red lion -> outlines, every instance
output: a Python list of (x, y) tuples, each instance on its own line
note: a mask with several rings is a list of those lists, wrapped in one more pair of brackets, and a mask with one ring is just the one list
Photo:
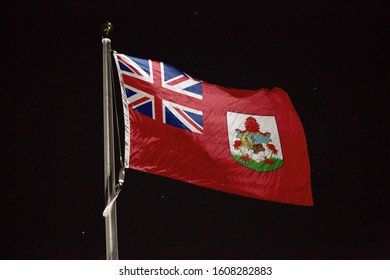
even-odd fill
[(260, 133), (260, 126), (257, 121), (254, 117), (248, 117), (244, 123), (246, 130), (245, 132), (256, 133)]
[(245, 124), (245, 130), (241, 131), (241, 130), (238, 131), (242, 134), (247, 132), (252, 133), (257, 133), (262, 135), (265, 136), (268, 134), (271, 134), (268, 132), (262, 133), (260, 130), (260, 126), (256, 119), (253, 117), (248, 117), (245, 121), (244, 126)]

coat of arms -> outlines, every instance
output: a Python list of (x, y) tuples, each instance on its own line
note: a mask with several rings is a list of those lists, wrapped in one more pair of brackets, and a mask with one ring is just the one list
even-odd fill
[(230, 151), (232, 156), (236, 161), (249, 168), (261, 172), (265, 172), (275, 170), (282, 166), (283, 162), (282, 148), (281, 145), (278, 131), (276, 121), (274, 116), (264, 116), (250, 115), (231, 112), (228, 112), (227, 115)]

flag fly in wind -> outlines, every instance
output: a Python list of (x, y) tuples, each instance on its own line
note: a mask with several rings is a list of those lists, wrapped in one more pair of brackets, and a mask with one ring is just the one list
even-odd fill
[(114, 53), (121, 88), (125, 120), (125, 165), (130, 168), (175, 179), (211, 189), (249, 197), (277, 202), (309, 206), (313, 205), (310, 178), (310, 167), (305, 136), (300, 120), (287, 94), (281, 88), (253, 90), (230, 89), (200, 81), (165, 63)]

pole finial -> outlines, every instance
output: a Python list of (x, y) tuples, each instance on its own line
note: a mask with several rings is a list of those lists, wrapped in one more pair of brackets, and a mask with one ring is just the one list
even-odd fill
[(109, 36), (113, 29), (113, 26), (111, 22), (107, 21), (106, 21), (101, 24), (101, 30), (103, 34), (105, 37), (109, 37)]

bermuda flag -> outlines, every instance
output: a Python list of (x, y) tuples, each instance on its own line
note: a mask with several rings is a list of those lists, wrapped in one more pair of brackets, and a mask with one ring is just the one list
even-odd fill
[(313, 206), (310, 178), (310, 167), (304, 131), (299, 118), (287, 94), (281, 88), (253, 90), (229, 89), (198, 80), (170, 65), (160, 62), (114, 53), (121, 88), (125, 121), (125, 159), (126, 167), (171, 178), (207, 188), (248, 197), (277, 202), (309, 206)]

